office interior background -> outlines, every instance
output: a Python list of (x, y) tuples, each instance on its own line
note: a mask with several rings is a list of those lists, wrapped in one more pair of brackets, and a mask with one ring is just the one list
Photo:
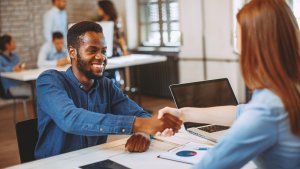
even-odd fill
[[(247, 0), (112, 0), (116, 6), (119, 14), (119, 19), (125, 34), (126, 39), (129, 52), (134, 53), (142, 53), (158, 55), (166, 55), (168, 59), (165, 63), (141, 66), (141, 68), (130, 70), (134, 78), (139, 70), (139, 78), (140, 82), (130, 82), (133, 86), (139, 83), (141, 90), (143, 96), (150, 96), (158, 99), (162, 98), (172, 100), (168, 87), (170, 84), (179, 83), (185, 83), (220, 78), (228, 78), (235, 94), (240, 103), (246, 102), (246, 88), (241, 76), (239, 65), (239, 55), (235, 48), (235, 15), (238, 10)], [(51, 0), (0, 0), (0, 34), (10, 34), (16, 41), (17, 46), (16, 51), (28, 68), (32, 68), (36, 67), (37, 56), (40, 48), (44, 42), (43, 35), (43, 15), (52, 5)], [(97, 0), (67, 0), (67, 5), (66, 9), (68, 16), (68, 23), (73, 23), (85, 20), (93, 20), (97, 15)], [(288, 0), (288, 1), (296, 16), (299, 24), (300, 22), (300, 0)], [(12, 101), (0, 99), (0, 113), (5, 115), (4, 108), (12, 104)], [(0, 141), (3, 147), (10, 143)], [(7, 136), (0, 136), (1, 140)], [(6, 118), (3, 120), (11, 120)]]

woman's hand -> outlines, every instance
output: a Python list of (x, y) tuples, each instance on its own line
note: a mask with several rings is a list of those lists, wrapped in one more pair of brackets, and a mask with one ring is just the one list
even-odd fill
[(183, 116), (181, 111), (180, 110), (180, 109), (168, 107), (166, 107), (164, 108), (159, 110), (158, 113), (158, 119), (159, 119), (164, 116), (164, 114), (168, 113), (179, 118), (179, 119), (183, 120)]
[[(182, 120), (182, 115), (180, 110), (175, 108), (167, 107), (164, 108), (159, 110), (158, 113), (158, 119), (159, 119), (165, 115), (166, 113), (167, 115), (167, 113), (177, 117)], [(175, 134), (173, 130), (171, 129), (173, 128), (168, 128), (166, 129), (162, 132), (158, 132), (156, 135), (168, 137), (173, 136)]]

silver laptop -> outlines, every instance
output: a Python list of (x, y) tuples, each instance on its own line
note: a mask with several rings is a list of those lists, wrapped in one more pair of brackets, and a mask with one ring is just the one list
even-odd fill
[[(233, 105), (237, 105), (238, 103), (230, 84), (227, 78), (218, 79), (205, 81), (181, 84), (174, 84), (169, 86), (172, 95), (177, 108), (188, 107), (201, 107), (201, 108), (217, 106)], [(197, 123), (185, 122), (184, 125), (185, 129), (190, 133), (201, 137), (209, 140), (215, 142), (222, 137), (225, 133), (229, 126), (225, 126), (210, 124)]]

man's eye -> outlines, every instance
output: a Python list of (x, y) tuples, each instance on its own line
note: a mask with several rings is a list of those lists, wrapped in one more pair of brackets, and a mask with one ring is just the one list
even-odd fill
[(102, 50), (102, 54), (105, 55), (107, 54), (106, 50)]
[(92, 53), (96, 53), (98, 51), (96, 50), (90, 50), (87, 52)]

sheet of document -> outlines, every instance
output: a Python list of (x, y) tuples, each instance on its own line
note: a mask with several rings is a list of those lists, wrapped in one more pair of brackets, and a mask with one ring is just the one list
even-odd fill
[(160, 158), (176, 161), (190, 164), (194, 164), (198, 163), (205, 154), (205, 153), (212, 147), (204, 144), (195, 143), (191, 142), (182, 146), (172, 149), (167, 152), (160, 154), (159, 157)]

